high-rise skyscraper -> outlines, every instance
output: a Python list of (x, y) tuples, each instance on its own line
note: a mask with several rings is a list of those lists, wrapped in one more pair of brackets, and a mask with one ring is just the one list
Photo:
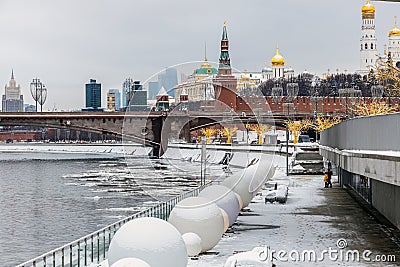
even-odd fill
[(167, 88), (168, 95), (174, 97), (175, 95), (174, 88), (178, 83), (177, 74), (177, 70), (174, 68), (167, 68), (165, 72), (165, 81), (163, 85), (166, 89)]
[(121, 95), (119, 90), (117, 89), (109, 89), (109, 90), (107, 94), (107, 109), (115, 111), (120, 109), (121, 107)]
[(158, 77), (158, 82), (159, 86), (157, 92), (157, 94), (161, 87), (164, 87), (168, 94), (170, 96), (174, 97), (175, 93), (174, 91), (174, 87), (178, 84), (177, 71), (175, 68), (167, 68), (165, 71), (165, 72), (159, 74)]
[(87, 85), (86, 83), (86, 108), (95, 109), (99, 109), (101, 106), (101, 84), (96, 82), (96, 80), (94, 79), (90, 79), (90, 81)]
[(148, 98), (151, 99), (156, 99), (156, 97), (160, 89), (159, 83), (158, 81), (156, 82), (149, 82), (148, 85)]
[(24, 104), (23, 95), (21, 95), (20, 85), (17, 86), (14, 76), (13, 70), (12, 69), (11, 79), (7, 85), (6, 83), (5, 89), (5, 93), (2, 97), (2, 111), (5, 112), (23, 112), (24, 110)]

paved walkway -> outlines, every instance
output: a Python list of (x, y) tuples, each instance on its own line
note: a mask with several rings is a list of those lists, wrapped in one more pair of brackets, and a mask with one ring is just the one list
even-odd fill
[[(281, 260), (274, 261), (278, 267), (283, 266), (400, 266), (400, 245), (385, 232), (385, 227), (368, 214), (344, 189), (339, 188), (338, 184), (333, 180), (334, 188), (323, 188), (323, 181), (322, 176), (313, 176), (282, 176), (270, 181), (271, 186), (276, 183), (289, 185), (289, 197), (286, 204), (264, 204), (264, 197), (256, 197), (249, 207), (250, 211), (244, 212), (239, 216), (237, 224), (233, 228), (233, 233), (227, 233), (211, 253), (200, 256), (198, 260), (190, 260), (188, 266), (223, 266), (228, 257), (239, 251), (248, 251), (257, 246), (267, 246), (276, 251), (283, 250), (287, 252), (286, 256), (282, 255)], [(304, 250), (310, 250), (315, 251), (317, 260), (310, 261), (301, 259)], [(371, 262), (377, 257), (392, 257), (388, 255), (394, 255), (397, 261), (389, 263)], [(353, 260), (353, 253), (349, 254), (349, 250), (358, 250), (360, 260)], [(341, 239), (340, 245), (347, 244), (344, 249), (338, 249), (337, 242)], [(271, 266), (264, 263), (260, 265), (244, 265), (247, 266)], [(332, 252), (323, 253), (324, 249), (329, 251), (330, 247)], [(365, 250), (370, 250), (365, 252), (366, 259), (362, 259)], [(297, 259), (296, 250), (300, 254)], [(324, 258), (320, 262), (318, 258)], [(347, 253), (351, 257), (346, 257)]]

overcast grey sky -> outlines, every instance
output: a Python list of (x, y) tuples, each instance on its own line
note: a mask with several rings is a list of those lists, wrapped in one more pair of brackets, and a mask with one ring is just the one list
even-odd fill
[[(26, 103), (33, 103), (29, 90), (29, 84), (33, 77), (40, 77), (47, 85), (49, 93), (46, 110), (54, 105), (59, 109), (80, 108), (84, 106), (84, 85), (92, 77), (103, 84), (103, 95), (110, 88), (120, 88), (125, 78), (130, 77), (144, 81), (150, 76), (166, 67), (188, 61), (198, 61), (204, 59), (204, 42), (207, 42), (207, 52), (209, 61), (217, 61), (223, 22), (227, 21), (232, 66), (240, 70), (259, 71), (274, 54), (277, 41), (287, 65), (291, 65), (298, 72), (305, 70), (319, 74), (326, 72), (327, 68), (354, 71), (359, 67), (359, 45), (361, 22), (361, 8), (365, 1), (359, 0), (305, 0), (301, 1), (287, 0), (217, 0), (187, 1), (181, 0), (61, 0), (0, 0), (0, 76), (1, 94), (4, 94), (4, 85), (9, 81), (12, 67), (17, 81), (21, 85)], [(376, 8), (376, 26), (379, 50), (383, 51), (383, 44), (387, 42), (387, 35), (393, 24), (393, 16), (400, 16), (400, 7), (399, 3), (373, 2)]]

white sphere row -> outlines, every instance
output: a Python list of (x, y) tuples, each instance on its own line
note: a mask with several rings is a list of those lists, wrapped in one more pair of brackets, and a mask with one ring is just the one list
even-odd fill
[(141, 218), (133, 220), (125, 224), (117, 231), (110, 244), (108, 262), (110, 267), (128, 267), (132, 266), (145, 267), (149, 266), (156, 267), (182, 267), (187, 265), (187, 256), (194, 256), (211, 249), (218, 243), (224, 233), (236, 220), (241, 209), (248, 206), (252, 199), (261, 188), (265, 181), (274, 175), (275, 169), (271, 161), (260, 159), (258, 163), (247, 168), (242, 172), (231, 176), (224, 180), (221, 185), (212, 185), (206, 188), (196, 197), (190, 197), (178, 202), (169, 215), (168, 222), (155, 218)]

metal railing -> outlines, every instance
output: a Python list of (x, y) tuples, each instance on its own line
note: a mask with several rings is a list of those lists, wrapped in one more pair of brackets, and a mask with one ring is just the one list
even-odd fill
[(177, 203), (186, 198), (197, 196), (200, 191), (212, 183), (208, 183), (190, 191), (186, 192), (167, 201), (158, 204), (145, 210), (136, 213), (81, 238), (23, 263), (16, 267), (60, 267), (87, 266), (91, 264), (98, 264), (107, 259), (109, 246), (113, 237), (119, 228), (126, 223), (136, 218), (151, 217), (167, 220), (171, 211)]

